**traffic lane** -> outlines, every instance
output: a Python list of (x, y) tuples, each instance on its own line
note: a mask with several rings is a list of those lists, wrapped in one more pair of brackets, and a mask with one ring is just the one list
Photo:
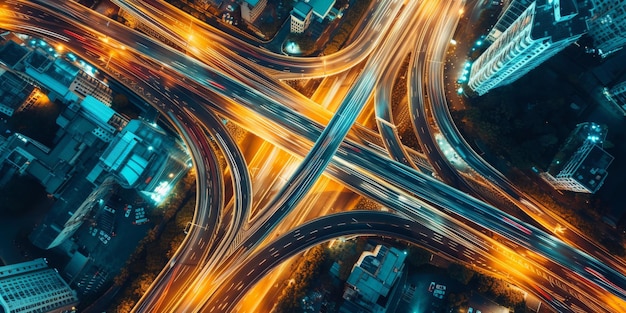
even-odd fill
[(345, 234), (354, 234), (358, 233), (367, 234), (396, 235), (403, 234), (408, 241), (415, 234), (409, 229), (413, 226), (418, 229), (416, 223), (389, 213), (368, 211), (364, 212), (354, 212), (340, 213), (317, 219), (302, 226), (297, 229), (278, 238), (252, 257), (247, 259), (242, 267), (240, 267), (229, 284), (222, 285), (211, 299), (218, 299), (216, 304), (202, 308), (208, 311), (217, 310), (213, 312), (230, 312), (239, 299), (244, 295), (243, 288), (247, 288), (260, 279), (272, 268), (286, 259), (294, 255), (303, 249)]

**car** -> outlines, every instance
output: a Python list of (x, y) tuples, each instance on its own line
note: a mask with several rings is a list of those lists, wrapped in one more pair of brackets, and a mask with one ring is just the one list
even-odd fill
[(436, 284), (434, 283), (436, 282), (431, 282), (429, 286), (428, 291), (431, 292), (434, 290)]
[(473, 309), (471, 306), (468, 310), (468, 313), (473, 313)]
[(129, 217), (132, 211), (133, 210), (126, 210), (125, 215), (125, 217)]
[(445, 285), (441, 285), (437, 284), (436, 287), (436, 289), (441, 290), (446, 290), (446, 286)]

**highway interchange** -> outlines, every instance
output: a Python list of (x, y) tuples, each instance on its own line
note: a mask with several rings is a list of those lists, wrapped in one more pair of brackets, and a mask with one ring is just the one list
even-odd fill
[[(318, 58), (293, 58), (273, 54), (193, 23), (194, 48), (187, 49), (197, 60), (71, 2), (37, 1), (4, 1), (0, 27), (61, 42), (100, 66), (104, 73), (119, 73), (134, 78), (127, 85), (161, 110), (178, 128), (190, 149), (198, 175), (198, 194), (196, 215), (185, 243), (136, 308), (137, 311), (230, 311), (236, 304), (236, 299), (265, 273), (285, 258), (317, 243), (345, 234), (383, 234), (427, 245), (417, 230), (425, 228), (446, 238), (463, 248), (454, 250), (432, 247), (468, 264), (480, 259), (480, 264), (535, 292), (559, 311), (613, 312), (625, 310), (623, 263), (581, 239), (575, 240), (576, 248), (549, 234), (502, 212), (413, 169), (399, 141), (387, 108), (385, 116), (383, 85), (388, 92), (399, 57), (411, 51), (426, 51), (414, 54), (410, 90), (414, 108), (419, 108), (433, 98), (430, 111), (439, 111), (445, 104), (440, 67), (433, 59), (443, 57), (463, 3), (427, 1), (421, 2), (378, 1), (364, 24), (369, 36), (361, 36), (339, 54)], [(284, 186), (255, 219), (250, 219), (252, 185), (246, 162), (215, 113), (234, 122), (268, 141), (305, 159)], [(297, 228), (262, 247), (257, 247), (301, 200), (323, 172), (359, 193), (373, 199), (397, 213), (355, 212), (328, 216), (306, 225), (307, 232)], [(345, 71), (362, 60), (367, 60), (362, 72), (335, 114), (322, 110), (309, 99), (286, 87), (278, 78), (320, 77)], [(376, 106), (381, 139), (374, 143), (364, 127), (351, 127), (375, 88), (381, 94)], [(214, 137), (226, 158), (233, 187), (232, 202), (224, 193), (225, 176), (217, 168), (212, 148), (205, 143)], [(521, 256), (479, 232), (487, 228), (528, 251), (534, 257), (521, 261)], [(427, 155), (439, 171), (438, 175), (455, 184), (460, 176), (442, 170), (446, 165), (431, 140)], [(426, 120), (417, 120), (415, 127), (423, 145), (431, 137)], [(515, 199), (519, 199), (519, 192), (507, 185), (501, 176), (486, 174)], [(484, 162), (470, 163), (475, 170), (483, 175)], [(198, 34), (206, 35), (213, 43), (197, 43)], [(452, 138), (456, 150), (467, 146)], [(425, 116), (420, 109), (411, 110), (415, 117)], [(111, 47), (118, 47), (116, 58), (110, 56)], [(399, 40), (415, 43), (395, 47)], [(190, 38), (178, 35), (180, 45)], [(459, 136), (446, 128), (445, 136)], [(436, 113), (440, 126), (447, 121)], [(172, 9), (158, 2), (152, 2), (154, 6)], [(389, 161), (388, 150), (397, 162)], [(461, 153), (465, 155), (476, 155), (470, 150)], [(230, 284), (232, 289), (219, 289)]]

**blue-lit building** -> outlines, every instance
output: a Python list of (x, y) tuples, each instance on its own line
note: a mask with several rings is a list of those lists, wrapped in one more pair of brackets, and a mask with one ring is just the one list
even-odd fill
[[(500, 29), (507, 25), (506, 29), (497, 31), (490, 36), (494, 41), (473, 63), (471, 67), (468, 85), (477, 95), (483, 95), (492, 89), (512, 83), (581, 37), (587, 31), (586, 20), (588, 12), (584, 2), (578, 3), (574, 0), (538, 0), (531, 3), (519, 15), (516, 11), (509, 14), (505, 13), (500, 19), (507, 19), (506, 23), (498, 23)], [(519, 4), (506, 10), (515, 10), (523, 8), (525, 4)], [(515, 18), (512, 22), (507, 20)]]
[(336, 1), (337, 0), (304, 0), (304, 2), (308, 3), (312, 8), (313, 16), (315, 16), (317, 20), (321, 22), (322, 21), (326, 18), (333, 7)]
[(22, 79), (18, 76), (11, 72), (0, 67), (0, 112), (8, 116), (12, 116), (15, 112), (29, 108), (37, 101), (42, 94), (32, 85)]
[(344, 313), (351, 313), (355, 312), (366, 313), (382, 313), (386, 312), (389, 302), (390, 292), (402, 274), (406, 257), (406, 253), (393, 247), (390, 248), (382, 245), (377, 245), (373, 251), (366, 251), (362, 253), (346, 282), (346, 286), (343, 297), (345, 301), (340, 308), (339, 312)]
[(607, 170), (614, 158), (602, 148), (602, 144), (606, 136), (607, 130), (599, 125), (594, 123), (580, 123), (569, 137), (552, 162), (549, 168), (545, 173), (541, 173), (542, 178), (556, 189), (585, 193), (594, 193), (600, 189), (604, 182), (608, 174)]
[(35, 260), (4, 266), (0, 266), (0, 308), (2, 312), (13, 313), (34, 313), (55, 312), (59, 313), (76, 312), (75, 307), (79, 302), (76, 292), (70, 288), (68, 284), (62, 279), (56, 269), (49, 268), (45, 259), (35, 259)]
[(589, 30), (589, 34), (593, 40), (595, 48), (598, 49), (599, 53), (603, 57), (623, 48), (626, 43), (626, 2), (619, 0), (591, 0), (593, 6), (591, 9), (591, 15), (587, 22)]
[(290, 14), (290, 29), (291, 33), (303, 33), (307, 29), (310, 24), (313, 11), (312, 7), (307, 3), (302, 1), (298, 1), (294, 6)]
[(486, 42), (492, 43), (502, 35), (502, 33), (508, 29), (530, 5), (534, 0), (513, 0), (507, 2), (505, 9), (501, 13), (496, 24), (492, 28), (489, 33), (486, 37)]
[(606, 95), (607, 94), (610, 101), (612, 102), (621, 109), (623, 114), (626, 116), (626, 80), (615, 85), (606, 91)]
[(188, 170), (190, 159), (179, 144), (171, 138), (161, 129), (154, 125), (141, 120), (131, 120), (114, 139), (100, 157), (100, 161), (88, 175), (90, 181), (97, 182), (102, 177), (112, 174), (123, 188), (133, 188), (155, 201), (159, 203), (177, 180)]
[(40, 40), (31, 40), (32, 46), (24, 45), (15, 42), (20, 39), (13, 35), (13, 40), (5, 40), (0, 47), (0, 66), (18, 76), (33, 85), (47, 91), (48, 97), (53, 101), (57, 99), (64, 102), (80, 101), (89, 95), (110, 106), (112, 101), (112, 91), (106, 83), (96, 78), (89, 71), (89, 66), (82, 68), (62, 58), (53, 50), (42, 48)]

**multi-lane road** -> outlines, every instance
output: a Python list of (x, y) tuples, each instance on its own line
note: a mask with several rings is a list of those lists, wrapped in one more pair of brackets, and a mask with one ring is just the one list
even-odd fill
[[(208, 66), (74, 4), (42, 1), (43, 9), (32, 2), (8, 2), (3, 6), (1, 26), (12, 30), (43, 36), (70, 44), (85, 47), (106, 58), (107, 52), (100, 47), (115, 44), (151, 58), (131, 65), (131, 71), (140, 79), (151, 81), (161, 75), (160, 70), (175, 71), (169, 77), (202, 99), (182, 103), (174, 101), (166, 105), (174, 111), (169, 115), (179, 127), (190, 124), (202, 124), (213, 138), (224, 138), (225, 134), (209, 130), (215, 119), (201, 111), (208, 108), (298, 155), (305, 157), (304, 165), (270, 206), (287, 212), (294, 207), (323, 170), (360, 193), (368, 196), (409, 218), (436, 230), (443, 230), (447, 237), (456, 237), (462, 245), (483, 247), (476, 251), (486, 258), (497, 254), (502, 247), (477, 233), (473, 228), (477, 226), (492, 230), (513, 243), (536, 253), (538, 261), (532, 264), (536, 276), (532, 282), (534, 290), (546, 285), (555, 294), (569, 293), (575, 295), (579, 306), (594, 310), (622, 310), (626, 296), (620, 286), (626, 285), (623, 273), (615, 270), (545, 233), (399, 163), (388, 160), (376, 144), (347, 132), (379, 80), (386, 65), (392, 62), (393, 45), (405, 36), (418, 27), (422, 17), (412, 14), (419, 7), (413, 1), (400, 10), (397, 1), (385, 2), (384, 10), (371, 16), (371, 26), (379, 29), (366, 66), (334, 117), (310, 107), (315, 104), (307, 101), (256, 67), (223, 58), (224, 48), (199, 48), (197, 57), (212, 65)], [(142, 302), (138, 310), (152, 310), (156, 304), (163, 305), (170, 310), (196, 310), (216, 304), (210, 294), (219, 290), (215, 289), (203, 296), (193, 295), (190, 302), (184, 302), (189, 293), (184, 290), (168, 291), (175, 287), (198, 286), (211, 277), (219, 276), (219, 282), (232, 282), (241, 272), (223, 267), (221, 273), (215, 273), (217, 258), (213, 256), (207, 262), (194, 268), (195, 280), (189, 284), (173, 285), (172, 280), (177, 274), (178, 259), (169, 265), (175, 270), (153, 286), (168, 294), (182, 296), (170, 301), (152, 293), (147, 296), (156, 300)], [(214, 209), (201, 213), (217, 218), (213, 221), (214, 231), (222, 229), (225, 233), (194, 238), (194, 243), (221, 238), (231, 238), (249, 208), (249, 184), (240, 155), (236, 150), (229, 156), (235, 191), (235, 205), (228, 210)], [(246, 261), (256, 257), (249, 248), (256, 246), (281, 219), (272, 214), (248, 233), (241, 246), (243, 250), (218, 248), (225, 240), (216, 240), (203, 251), (223, 251), (217, 254), (221, 259)], [(436, 14), (445, 27), (456, 22), (453, 17), (460, 3), (425, 2)], [(197, 164), (201, 161), (209, 148), (200, 144), (207, 137), (206, 133), (186, 130), (194, 135), (188, 138), (188, 144), (199, 151), (193, 154)], [(558, 299), (545, 300), (564, 311), (569, 305)], [(334, 236), (347, 231), (359, 234), (364, 230), (336, 227)], [(216, 196), (199, 192), (199, 204)], [(168, 81), (157, 86), (168, 98)], [(300, 251), (308, 245), (292, 242), (294, 251)], [(359, 49), (351, 46), (342, 53), (361, 53)], [(232, 142), (223, 141), (223, 151), (232, 149)], [(194, 227), (193, 233), (205, 232), (209, 227)], [(198, 179), (203, 181), (220, 176), (199, 175)], [(231, 217), (228, 222), (216, 216), (223, 216), (222, 210)], [(402, 232), (388, 231), (390, 235), (402, 236)], [(104, 38), (115, 43), (97, 42)], [(570, 281), (563, 281), (562, 277), (569, 277)], [(245, 70), (235, 73), (232, 69)], [(4, 12), (9, 6), (12, 12)]]

